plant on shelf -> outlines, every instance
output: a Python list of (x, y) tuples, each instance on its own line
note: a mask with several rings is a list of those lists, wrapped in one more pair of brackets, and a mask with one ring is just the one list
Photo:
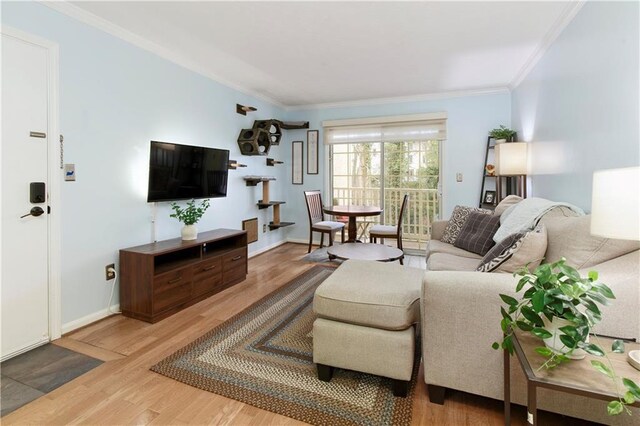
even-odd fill
[(171, 207), (174, 212), (170, 217), (178, 219), (184, 226), (181, 232), (183, 240), (193, 240), (197, 238), (197, 229), (195, 225), (202, 217), (210, 205), (210, 199), (205, 199), (197, 206), (194, 198), (192, 200), (187, 202), (185, 208), (180, 207), (176, 202), (171, 202)]
[(500, 125), (500, 127), (494, 129), (489, 132), (489, 136), (497, 140), (510, 140), (516, 133), (515, 131), (510, 129), (503, 125)]
[[(601, 321), (602, 315), (599, 305), (608, 305), (615, 296), (609, 287), (598, 281), (597, 271), (590, 271), (586, 278), (580, 276), (577, 270), (567, 264), (565, 258), (550, 264), (542, 264), (532, 272), (526, 266), (513, 274), (520, 277), (516, 287), (516, 293), (526, 289), (520, 300), (505, 294), (499, 294), (506, 307), (501, 307), (501, 326), (504, 336), (502, 342), (493, 342), (493, 349), (501, 348), (513, 354), (513, 333), (516, 328), (545, 340), (545, 346), (534, 350), (548, 360), (540, 367), (550, 369), (573, 359), (582, 359), (587, 353), (605, 358), (606, 364), (597, 360), (590, 361), (594, 368), (611, 378), (618, 390), (618, 379), (608, 355), (600, 346), (589, 341), (590, 333), (595, 325)], [(640, 388), (632, 379), (622, 378), (623, 383), (626, 388), (626, 392), (608, 404), (608, 414), (613, 415), (619, 414), (625, 410), (631, 414), (627, 406), (640, 399)], [(614, 340), (611, 352), (624, 353), (624, 343), (620, 340)], [(598, 336), (593, 335), (595, 341)]]

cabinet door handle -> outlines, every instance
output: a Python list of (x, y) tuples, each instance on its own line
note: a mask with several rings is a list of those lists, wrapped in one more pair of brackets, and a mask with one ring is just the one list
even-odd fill
[(168, 284), (173, 284), (178, 282), (182, 279), (181, 275), (180, 277), (178, 277), (169, 281), (168, 280)]
[(208, 271), (213, 269), (217, 267), (214, 265), (212, 266), (210, 266), (206, 268), (203, 268), (202, 272), (203, 271)]
[(231, 259), (232, 261), (236, 261), (241, 259), (243, 257), (240, 255), (237, 256)]

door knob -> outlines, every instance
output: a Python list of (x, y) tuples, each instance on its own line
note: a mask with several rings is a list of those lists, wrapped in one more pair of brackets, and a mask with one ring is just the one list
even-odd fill
[(34, 216), (36, 217), (41, 215), (45, 212), (44, 211), (41, 207), (37, 206), (31, 209), (29, 213), (22, 216), (19, 218), (24, 218), (30, 216)]

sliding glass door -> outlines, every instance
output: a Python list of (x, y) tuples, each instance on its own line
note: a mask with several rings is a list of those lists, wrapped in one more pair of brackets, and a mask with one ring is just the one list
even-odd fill
[(344, 205), (350, 204), (383, 206), (384, 210), (382, 217), (358, 218), (358, 237), (362, 240), (368, 239), (368, 229), (372, 223), (396, 224), (404, 194), (409, 194), (409, 204), (403, 220), (403, 240), (405, 248), (423, 248), (430, 237), (430, 225), (439, 215), (441, 205), (438, 188), (440, 180), (440, 142), (436, 140), (361, 142), (332, 144), (330, 151), (331, 192), (333, 204)]

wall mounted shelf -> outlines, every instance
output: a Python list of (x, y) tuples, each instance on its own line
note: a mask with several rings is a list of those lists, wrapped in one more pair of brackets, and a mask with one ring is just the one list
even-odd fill
[(262, 183), (263, 187), (263, 196), (261, 200), (259, 200), (257, 204), (259, 209), (263, 209), (273, 207), (273, 221), (269, 223), (270, 230), (272, 230), (287, 226), (294, 225), (294, 222), (281, 222), (280, 217), (280, 205), (287, 203), (284, 201), (271, 201), (269, 192), (270, 188), (270, 181), (276, 181), (275, 177), (269, 176), (245, 176), (244, 178), (247, 186), (257, 186), (258, 183)]

